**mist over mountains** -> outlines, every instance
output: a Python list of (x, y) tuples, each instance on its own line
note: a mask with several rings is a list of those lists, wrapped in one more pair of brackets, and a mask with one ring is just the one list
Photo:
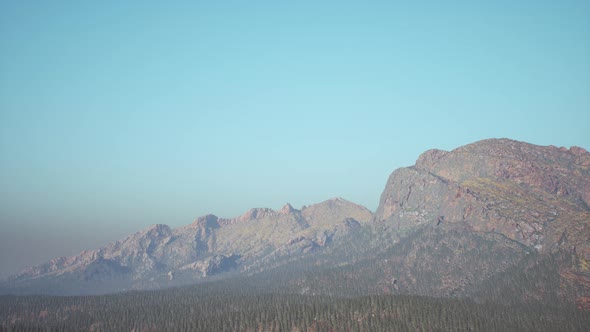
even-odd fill
[(395, 170), (387, 180), (376, 213), (339, 197), (298, 209), (288, 204), (280, 209), (254, 208), (237, 217), (228, 219), (206, 214), (185, 226), (172, 229), (166, 225), (154, 225), (100, 248), (70, 257), (55, 258), (43, 264), (28, 268), (1, 284), (0, 291), (6, 294), (39, 294), (72, 295), (113, 293), (122, 291), (155, 289), (236, 278), (250, 278), (253, 286), (286, 293), (344, 295), (412, 294), (442, 297), (461, 297), (523, 301), (554, 301), (574, 304), (580, 308), (590, 310), (590, 154), (582, 148), (543, 147), (507, 139), (490, 139), (473, 143), (450, 151), (430, 150), (420, 155), (415, 165)]

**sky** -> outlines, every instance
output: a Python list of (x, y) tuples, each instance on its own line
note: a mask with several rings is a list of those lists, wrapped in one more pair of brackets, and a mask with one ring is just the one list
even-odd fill
[(412, 165), (421, 152), (433, 148), (448, 150), (482, 139), (506, 137), (541, 145), (590, 147), (590, 1), (581, 1), (267, 1), (6, 1), (0, 1), (0, 276), (6, 276), (26, 266), (96, 248), (158, 222), (177, 228), (208, 212), (223, 217), (234, 217), (253, 207), (279, 208), (287, 202), (297, 207), (341, 196), (375, 210), (388, 176), (395, 168)]

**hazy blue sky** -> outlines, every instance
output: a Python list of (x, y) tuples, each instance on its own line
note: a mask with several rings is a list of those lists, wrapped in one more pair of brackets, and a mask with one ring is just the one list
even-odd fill
[(413, 164), (419, 154), (429, 148), (449, 149), (488, 137), (507, 137), (542, 145), (590, 147), (590, 1), (381, 1), (267, 1), (215, 1), (149, 5), (144, 1), (0, 1), (0, 275), (60, 255), (71, 255), (83, 249), (91, 249), (156, 222), (180, 226), (207, 212), (229, 218), (253, 207), (279, 208), (287, 201), (298, 207), (340, 195), (374, 210), (389, 173), (398, 167)]

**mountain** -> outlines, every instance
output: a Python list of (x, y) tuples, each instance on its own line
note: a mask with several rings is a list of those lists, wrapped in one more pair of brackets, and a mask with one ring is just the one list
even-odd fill
[(74, 257), (55, 259), (45, 264), (27, 269), (2, 286), (4, 293), (38, 293), (71, 294), (105, 293), (133, 289), (151, 289), (235, 277), (240, 286), (267, 292), (353, 296), (392, 294), (407, 294), (444, 297), (458, 297), (506, 303), (568, 303), (590, 311), (590, 153), (578, 147), (539, 146), (507, 139), (489, 139), (463, 146), (451, 151), (431, 150), (422, 153), (413, 166), (397, 169), (389, 176), (375, 214), (363, 207), (339, 198), (297, 209), (288, 204), (277, 211), (266, 208), (251, 209), (241, 216), (229, 220), (208, 214), (186, 226), (173, 229), (164, 225), (156, 225), (94, 251), (84, 252)]
[(413, 166), (395, 170), (389, 177), (371, 225), (375, 230), (363, 240), (369, 242), (378, 237), (391, 239), (388, 246), (384, 239), (363, 249), (362, 259), (324, 274), (335, 276), (332, 281), (318, 273), (300, 279), (311, 292), (343, 293), (352, 286), (359, 288), (358, 294), (406, 293), (433, 296), (454, 296), (481, 297), (514, 301), (575, 301), (579, 307), (590, 309), (590, 154), (582, 148), (543, 147), (507, 139), (490, 139), (473, 143), (450, 151), (432, 150), (424, 152)]
[(582, 148), (574, 147), (568, 150), (551, 146), (543, 147), (506, 139), (490, 139), (467, 145), (451, 151), (431, 150), (422, 154), (413, 167), (399, 169), (392, 173), (387, 183), (374, 218), (378, 221), (392, 223), (400, 230), (431, 222), (455, 224), (459, 223), (477, 232), (495, 232), (543, 252), (549, 252), (559, 247), (569, 249), (574, 248), (585, 257), (590, 257), (590, 247), (588, 243), (590, 208), (590, 154)]
[[(575, 296), (580, 306), (590, 308), (590, 154), (582, 148), (544, 147), (506, 139), (490, 139), (463, 146), (450, 152), (435, 150), (427, 151), (420, 156), (414, 166), (395, 170), (389, 178), (373, 221), (387, 224), (400, 232), (431, 226), (458, 229), (474, 234), (489, 236), (499, 235), (505, 243), (505, 249), (511, 241), (521, 245), (521, 249), (512, 252), (512, 263), (506, 262), (494, 267), (496, 273), (503, 271), (511, 266), (522, 265), (520, 257), (525, 257), (530, 252), (547, 256), (565, 252), (571, 256), (557, 263), (558, 283), (557, 297), (564, 298)], [(457, 280), (449, 274), (449, 280)], [(450, 264), (456, 267), (463, 264)]]
[(96, 250), (83, 252), (75, 256), (54, 259), (42, 265), (31, 267), (12, 277), (4, 287), (12, 292), (24, 293), (75, 294), (89, 294), (104, 293), (134, 289), (149, 289), (191, 283), (231, 270), (248, 271), (277, 258), (304, 255), (321, 249), (334, 240), (339, 238), (372, 219), (372, 213), (364, 207), (340, 198), (335, 198), (321, 203), (308, 206), (298, 210), (287, 204), (277, 211), (267, 208), (255, 208), (238, 217), (229, 219), (208, 215), (200, 217), (188, 225), (174, 229), (166, 225), (153, 225), (126, 238)]

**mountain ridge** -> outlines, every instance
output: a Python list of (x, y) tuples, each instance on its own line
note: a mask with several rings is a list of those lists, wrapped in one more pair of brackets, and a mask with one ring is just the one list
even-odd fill
[[(84, 270), (89, 266), (104, 263), (127, 268), (126, 273), (133, 273), (133, 279), (160, 279), (172, 281), (175, 275), (184, 274), (194, 271), (195, 275), (186, 278), (195, 281), (216, 273), (224, 272), (224, 269), (210, 269), (212, 262), (221, 266), (235, 266), (240, 258), (242, 261), (257, 257), (269, 249), (283, 251), (311, 251), (325, 245), (327, 238), (339, 235), (337, 231), (347, 227), (347, 219), (356, 217), (361, 222), (368, 222), (372, 217), (372, 213), (364, 207), (341, 198), (335, 198), (307, 206), (300, 210), (293, 208), (288, 202), (278, 211), (268, 208), (254, 208), (237, 217), (229, 218), (219, 218), (211, 213), (197, 218), (190, 224), (174, 228), (163, 224), (154, 224), (95, 250), (83, 251), (75, 256), (54, 258), (45, 263), (30, 267), (9, 278), (9, 281), (28, 281), (77, 273), (86, 274)], [(316, 213), (332, 214), (332, 220), (326, 223), (317, 221)], [(151, 288), (140, 284), (115, 288), (119, 290)], [(254, 240), (261, 242), (254, 246), (250, 244)], [(338, 219), (342, 219), (342, 228)], [(250, 229), (249, 234), (243, 229)]]
[[(303, 271), (284, 273), (280, 278), (291, 292), (377, 294), (402, 293), (443, 296), (472, 296), (476, 293), (498, 299), (498, 291), (489, 286), (498, 283), (497, 276), (507, 274), (504, 289), (520, 289), (520, 299), (556, 299), (575, 302), (579, 307), (590, 310), (590, 160), (590, 153), (579, 147), (540, 146), (508, 139), (487, 139), (446, 151), (434, 149), (421, 153), (413, 166), (395, 169), (388, 179), (374, 214), (364, 207), (338, 197), (297, 209), (287, 203), (281, 209), (253, 208), (234, 218), (220, 218), (211, 214), (199, 217), (187, 225), (175, 228), (164, 225), (152, 225), (123, 239), (96, 250), (65, 258), (57, 258), (17, 276), (4, 288), (11, 292), (50, 292), (62, 294), (86, 294), (91, 287), (96, 294), (125, 290), (159, 288), (213, 280), (228, 275), (263, 275), (284, 267), (297, 266)], [(533, 280), (543, 286), (538, 290), (521, 280)], [(546, 270), (538, 270), (537, 265), (549, 266), (547, 262), (558, 264)], [(326, 278), (325, 273), (341, 276), (336, 279)]]

